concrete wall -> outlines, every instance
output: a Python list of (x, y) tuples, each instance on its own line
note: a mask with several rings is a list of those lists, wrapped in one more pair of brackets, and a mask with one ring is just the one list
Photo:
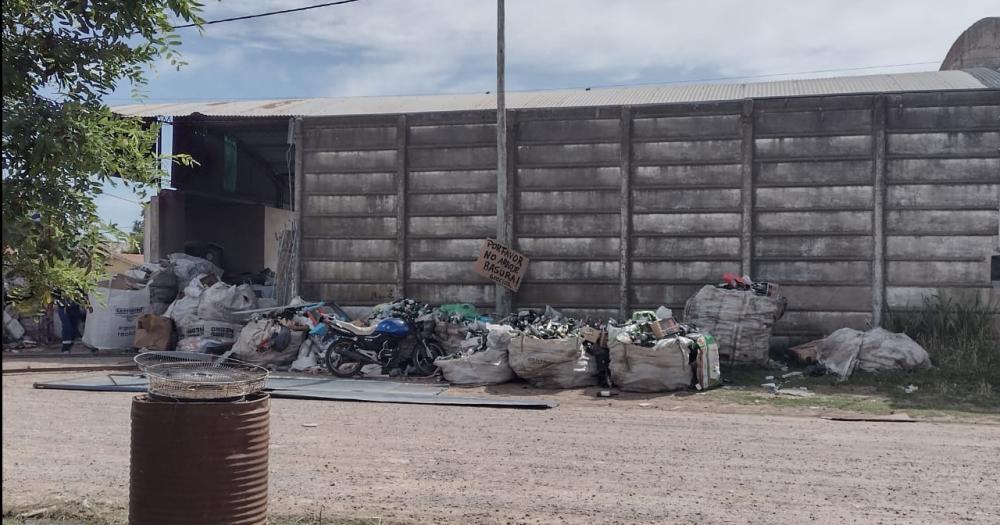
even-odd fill
[(482, 238), (495, 235), (498, 219), (513, 223), (517, 248), (531, 257), (528, 275), (514, 302), (520, 307), (555, 306), (577, 316), (607, 316), (664, 303), (678, 311), (700, 285), (717, 282), (725, 271), (735, 271), (782, 284), (791, 306), (776, 330), (783, 342), (819, 336), (841, 326), (863, 327), (886, 309), (911, 306), (936, 289), (990, 295), (987, 255), (997, 251), (1000, 201), (1000, 91), (982, 91), (747, 100), (736, 102), (516, 111), (509, 116), (513, 213), (498, 216), (494, 111), (304, 119), (301, 152), (302, 184), (301, 294), (308, 299), (332, 298), (343, 304), (370, 305), (404, 295), (435, 303), (462, 301), (492, 308), (495, 287), (471, 271)]

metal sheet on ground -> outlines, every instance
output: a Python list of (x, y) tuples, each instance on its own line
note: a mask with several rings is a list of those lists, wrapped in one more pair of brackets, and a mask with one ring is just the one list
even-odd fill
[[(557, 401), (537, 400), (448, 396), (438, 395), (446, 388), (434, 385), (366, 380), (296, 378), (279, 377), (270, 379), (267, 389), (274, 398), (420, 404), (542, 409), (558, 407)], [(146, 392), (148, 385), (146, 378), (140, 375), (124, 374), (104, 374), (50, 382), (34, 383), (34, 388), (82, 391), (109, 392)]]

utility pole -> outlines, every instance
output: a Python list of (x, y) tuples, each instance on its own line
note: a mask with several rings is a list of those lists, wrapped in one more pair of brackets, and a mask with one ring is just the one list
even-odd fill
[[(504, 50), (504, 20), (505, 16), (504, 0), (497, 0), (497, 124), (496, 128), (497, 134), (497, 241), (506, 246), (513, 248), (513, 238), (511, 210), (511, 199), (507, 168), (507, 133), (504, 84), (505, 55)], [(499, 315), (505, 315), (511, 312), (513, 300), (513, 293), (497, 283), (496, 288), (496, 310)]]

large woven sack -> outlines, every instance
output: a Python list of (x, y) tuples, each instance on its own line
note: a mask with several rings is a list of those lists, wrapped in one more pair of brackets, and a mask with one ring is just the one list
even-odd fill
[(480, 385), (504, 383), (514, 378), (514, 373), (509, 364), (509, 347), (513, 334), (508, 326), (492, 325), (487, 325), (488, 333), (485, 351), (461, 353), (436, 359), (434, 363), (439, 367), (445, 379), (453, 384), (470, 385)]
[(562, 389), (586, 387), (598, 384), (596, 361), (584, 351), (579, 337), (572, 337), (561, 339), (541, 339), (525, 335), (520, 335), (512, 339), (508, 350), (510, 365), (515, 374), (538, 388), (557, 388)]
[(684, 312), (684, 322), (695, 325), (698, 329), (711, 333), (718, 343), (720, 356), (723, 361), (732, 364), (763, 364), (767, 363), (772, 327), (784, 312), (785, 300), (779, 296), (761, 296), (749, 291), (725, 289), (710, 285), (706, 285), (694, 296), (687, 301)]
[(659, 340), (654, 347), (650, 348), (620, 341), (613, 342), (610, 347), (610, 369), (613, 383), (623, 391), (638, 392), (660, 392), (684, 389), (690, 387), (692, 380), (692, 369), (689, 359), (689, 350), (692, 340), (682, 337)]
[(88, 347), (103, 350), (131, 350), (136, 331), (136, 322), (138, 317), (149, 312), (149, 288), (134, 290), (122, 284), (120, 279), (114, 279), (99, 284), (89, 295), (89, 303), (92, 311), (88, 314), (83, 336), (83, 343)]
[(219, 281), (203, 292), (202, 292), (198, 307), (197, 315), (200, 320), (207, 321), (216, 321), (232, 323), (242, 323), (247, 320), (248, 314), (239, 314), (238, 312), (257, 308), (257, 298), (252, 288), (248, 285), (231, 286)]

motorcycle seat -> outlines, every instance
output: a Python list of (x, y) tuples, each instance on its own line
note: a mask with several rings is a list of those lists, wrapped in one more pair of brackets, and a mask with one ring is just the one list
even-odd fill
[(369, 336), (373, 334), (376, 328), (375, 326), (362, 327), (351, 323), (333, 319), (332, 321), (340, 328), (351, 332), (359, 336)]

